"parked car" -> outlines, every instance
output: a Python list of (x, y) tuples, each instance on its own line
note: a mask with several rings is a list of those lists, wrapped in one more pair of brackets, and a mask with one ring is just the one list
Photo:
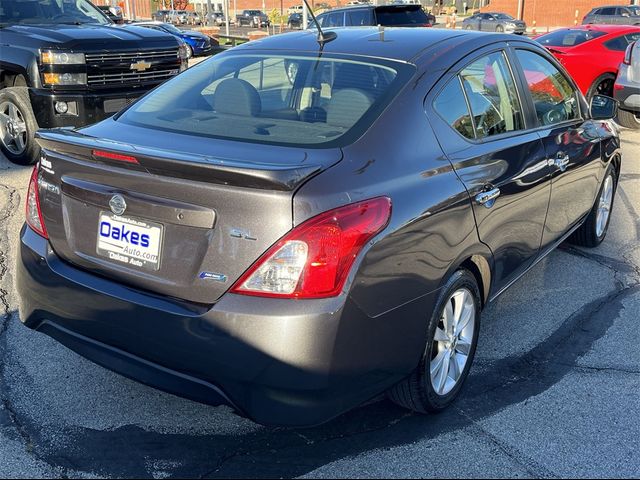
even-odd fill
[(137, 28), (116, 26), (98, 9), (88, 1), (60, 2), (56, 0), (40, 0), (36, 2), (17, 2), (13, 0), (0, 0), (0, 126), (0, 149), (10, 162), (24, 165), (36, 163), (41, 150), (33, 138), (37, 128), (79, 127), (94, 123), (112, 115), (164, 81), (176, 75), (186, 67), (186, 49), (171, 35)]
[(94, 5), (103, 13), (114, 23), (119, 24), (123, 24), (124, 20), (122, 8), (118, 6), (100, 5)]
[(171, 10), (167, 10), (161, 9), (163, 10), (158, 10), (152, 13), (151, 17), (152, 21), (159, 21), (164, 23), (169, 21), (169, 17)]
[(221, 26), (226, 24), (226, 19), (223, 13), (221, 12), (212, 12), (207, 15), (208, 22), (210, 25)]
[(202, 18), (198, 12), (194, 11), (187, 11), (187, 24), (192, 25), (202, 25)]
[[(336, 8), (317, 16), (318, 22), (322, 28), (330, 28), (348, 26), (371, 26), (378, 25), (394, 27), (431, 27), (435, 22), (435, 16), (426, 13), (420, 5), (388, 5), (382, 6), (364, 5), (340, 8)], [(315, 28), (314, 24), (311, 28)]]
[(620, 65), (613, 89), (614, 97), (619, 103), (620, 109), (618, 113), (617, 120), (622, 126), (633, 129), (640, 129), (640, 42), (635, 41), (627, 47), (623, 61)]
[(152, 29), (168, 33), (178, 38), (186, 44), (188, 53), (188, 57), (208, 55), (214, 53), (220, 49), (218, 41), (199, 31), (185, 30), (179, 29), (172, 24), (159, 22), (137, 22), (135, 26)]
[(640, 25), (640, 6), (632, 5), (619, 5), (601, 6), (593, 9), (583, 18), (582, 23), (583, 25), (590, 24), (603, 24), (626, 25)]
[(250, 26), (256, 28), (265, 27), (270, 26), (270, 20), (266, 14), (259, 10), (243, 10), (243, 12), (236, 16), (236, 25), (241, 26)]
[[(289, 15), (287, 22), (287, 27), (290, 29), (298, 28), (303, 28), (303, 15), (299, 13), (294, 13)], [(313, 19), (309, 16), (307, 18), (307, 24), (310, 25), (313, 23)]]
[(628, 45), (640, 37), (640, 27), (632, 26), (604, 25), (586, 25), (556, 30), (540, 36), (535, 39), (550, 51), (570, 73), (573, 77), (584, 95), (589, 99), (596, 94), (613, 96), (614, 92), (613, 87), (619, 66), (623, 60), (625, 51)]
[(171, 10), (167, 17), (167, 21), (175, 25), (186, 25), (188, 22), (188, 15), (186, 10)]
[(304, 8), (302, 4), (298, 5), (295, 5), (291, 7), (288, 8), (287, 13), (290, 15), (295, 13), (300, 14), (302, 13)]
[(508, 14), (496, 12), (481, 12), (464, 19), (462, 23), (462, 28), (468, 30), (473, 30), (493, 32), (502, 32), (520, 34), (526, 33), (526, 22), (518, 20)]
[[(393, 401), (418, 412), (443, 410), (457, 398), (471, 366), (478, 339), (481, 310), (565, 239), (587, 248), (600, 244), (606, 236), (621, 164), (618, 133), (609, 119), (615, 115), (616, 101), (595, 95), (590, 107), (562, 66), (540, 45), (528, 39), (442, 29), (380, 29), (376, 28), (335, 29), (321, 48), (313, 31), (294, 32), (243, 44), (194, 67), (161, 86), (117, 116), (87, 128), (38, 132), (44, 155), (26, 193), (27, 225), (22, 229), (16, 277), (22, 322), (102, 365), (168, 391), (213, 404), (228, 404), (259, 423), (274, 425), (316, 425), (388, 390)], [(295, 82), (287, 80), (286, 59), (300, 60)]]

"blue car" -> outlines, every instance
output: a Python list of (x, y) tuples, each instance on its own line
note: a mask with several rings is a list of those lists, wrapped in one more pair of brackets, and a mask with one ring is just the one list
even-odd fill
[(160, 22), (142, 22), (134, 24), (137, 26), (163, 31), (181, 39), (189, 48), (189, 57), (193, 56), (210, 55), (218, 48), (218, 42), (207, 35), (197, 31), (188, 30), (181, 30), (171, 24)]

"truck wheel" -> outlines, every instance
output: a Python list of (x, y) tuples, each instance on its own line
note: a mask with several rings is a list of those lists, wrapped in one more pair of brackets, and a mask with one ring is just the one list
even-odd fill
[(30, 165), (35, 164), (39, 157), (40, 149), (34, 138), (38, 125), (31, 106), (27, 87), (11, 87), (0, 90), (0, 149), (10, 162), (20, 165)]
[(617, 123), (624, 127), (636, 130), (640, 129), (640, 118), (633, 112), (622, 110), (618, 110)]

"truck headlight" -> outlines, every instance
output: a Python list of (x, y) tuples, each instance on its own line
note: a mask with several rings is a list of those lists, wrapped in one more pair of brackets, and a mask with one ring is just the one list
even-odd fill
[(49, 65), (81, 65), (86, 63), (84, 53), (75, 53), (59, 52), (50, 50), (46, 50), (41, 52), (41, 63)]
[(87, 85), (87, 74), (83, 73), (44, 73), (44, 84), (54, 86), (68, 86)]

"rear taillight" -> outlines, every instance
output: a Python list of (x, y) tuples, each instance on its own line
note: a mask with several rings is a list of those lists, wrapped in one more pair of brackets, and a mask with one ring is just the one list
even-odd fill
[(239, 294), (283, 298), (321, 298), (337, 296), (342, 290), (351, 268), (358, 254), (367, 243), (388, 224), (391, 213), (391, 200), (386, 196), (372, 199), (330, 210), (308, 220), (293, 229), (265, 253), (232, 287), (231, 292)]
[(41, 212), (38, 188), (38, 166), (36, 166), (33, 171), (31, 177), (27, 194), (26, 205), (26, 221), (29, 226), (40, 235), (48, 239), (48, 236)]
[(631, 65), (631, 64), (633, 49), (635, 42), (633, 42), (628, 45), (625, 51), (624, 60), (623, 58), (623, 63), (627, 65)]
[(139, 164), (138, 160), (134, 157), (129, 155), (125, 155), (112, 152), (105, 151), (99, 150), (92, 150), (92, 155), (97, 158), (101, 158), (111, 160), (135, 164)]

